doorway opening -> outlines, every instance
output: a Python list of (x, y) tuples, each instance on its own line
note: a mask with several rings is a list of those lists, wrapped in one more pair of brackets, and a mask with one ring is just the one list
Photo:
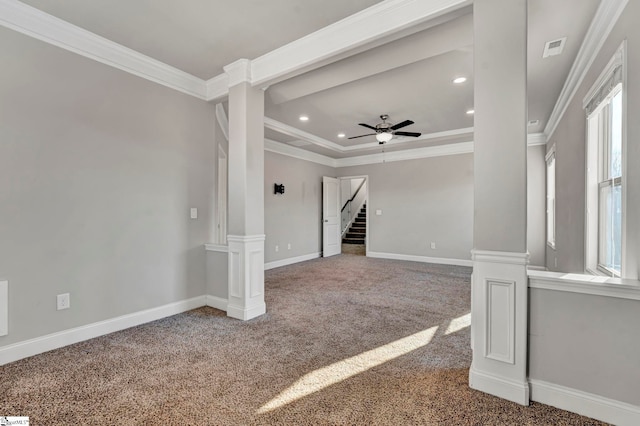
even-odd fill
[(366, 256), (368, 249), (369, 225), (367, 205), (368, 199), (368, 176), (351, 176), (339, 178), (340, 184), (340, 208), (342, 253), (352, 255), (357, 255)]

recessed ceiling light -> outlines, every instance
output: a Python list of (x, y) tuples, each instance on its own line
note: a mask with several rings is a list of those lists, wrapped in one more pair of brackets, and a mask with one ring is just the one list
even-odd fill
[(455, 84), (460, 84), (466, 82), (467, 78), (465, 77), (458, 77), (453, 80), (454, 85)]
[(346, 136), (345, 133), (340, 133), (336, 136), (338, 136), (338, 138), (344, 138)]
[(299, 120), (304, 122), (309, 121), (309, 117), (305, 115), (301, 115), (299, 118)]
[(474, 109), (470, 109), (466, 111), (466, 114), (471, 115), (473, 115), (475, 111)]

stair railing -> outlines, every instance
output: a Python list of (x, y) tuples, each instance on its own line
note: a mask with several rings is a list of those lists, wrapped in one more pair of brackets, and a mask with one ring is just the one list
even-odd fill
[(344, 236), (352, 222), (364, 201), (364, 191), (360, 197), (359, 196), (360, 192), (366, 182), (366, 178), (362, 181), (353, 195), (350, 199), (346, 201), (341, 210), (341, 223), (342, 235)]

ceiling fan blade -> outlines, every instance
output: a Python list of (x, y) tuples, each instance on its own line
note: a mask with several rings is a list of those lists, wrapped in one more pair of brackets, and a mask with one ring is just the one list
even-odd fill
[(394, 134), (400, 136), (406, 136), (417, 137), (421, 136), (421, 133), (412, 132), (407, 132), (399, 131), (394, 133)]
[(363, 123), (359, 123), (359, 125), (373, 130), (377, 130), (377, 128), (367, 124)]
[(371, 134), (367, 134), (353, 137), (346, 138), (348, 139), (352, 139), (359, 138), (367, 136), (372, 136), (377, 134), (375, 133)]
[(405, 121), (398, 123), (390, 127), (391, 130), (396, 130), (400, 128), (405, 127), (415, 123), (411, 120), (405, 120)]

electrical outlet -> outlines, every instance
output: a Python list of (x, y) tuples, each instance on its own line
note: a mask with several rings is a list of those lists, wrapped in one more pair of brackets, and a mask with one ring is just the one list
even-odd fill
[(287, 249), (290, 250), (291, 250), (291, 243), (288, 243)]
[(191, 208), (190, 211), (190, 218), (193, 219), (197, 219), (198, 215), (198, 213), (197, 208)]
[(64, 293), (66, 294), (61, 294), (57, 295), (57, 310), (62, 310), (71, 308), (70, 307), (70, 294), (68, 293)]
[(279, 252), (279, 247), (277, 244), (275, 247), (275, 252)]
[(430, 248), (432, 249), (436, 249), (436, 244), (435, 242), (431, 242), (430, 244)]

